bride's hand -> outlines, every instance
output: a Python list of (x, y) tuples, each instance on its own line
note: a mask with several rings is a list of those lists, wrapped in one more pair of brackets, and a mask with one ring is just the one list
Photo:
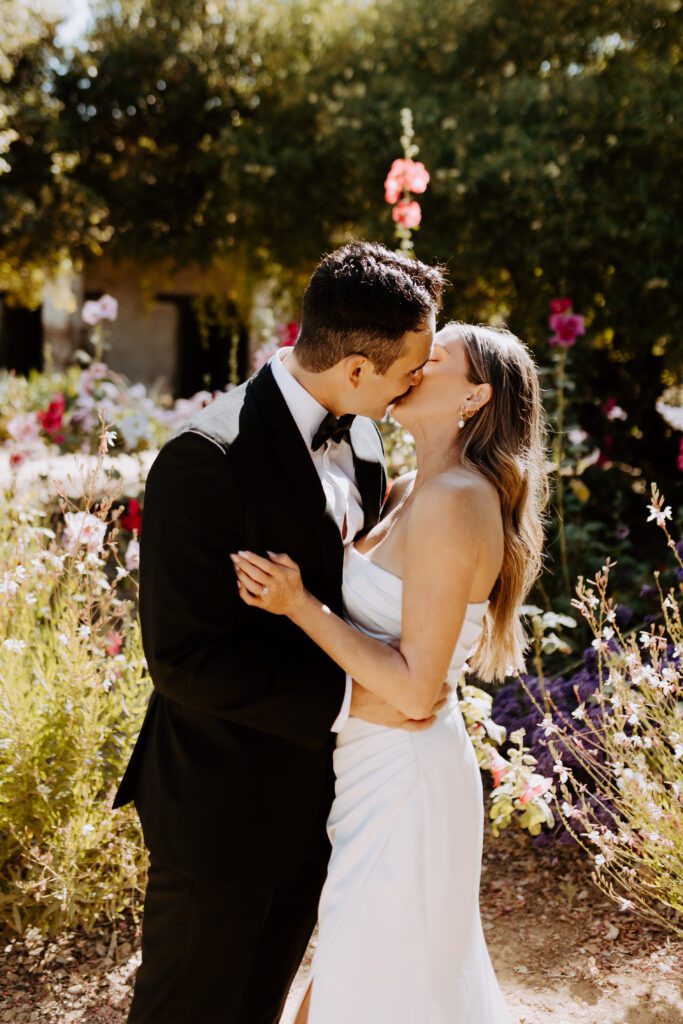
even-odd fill
[(291, 616), (299, 609), (305, 599), (307, 593), (304, 587), (298, 565), (287, 554), (274, 554), (269, 552), (269, 559), (263, 558), (249, 551), (242, 551), (230, 556), (236, 572), (240, 597), (247, 604), (275, 614)]

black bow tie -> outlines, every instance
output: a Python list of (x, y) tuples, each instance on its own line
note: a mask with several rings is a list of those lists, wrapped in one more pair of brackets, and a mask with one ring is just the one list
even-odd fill
[(344, 440), (350, 442), (350, 428), (356, 416), (352, 414), (345, 414), (338, 418), (329, 412), (323, 420), (314, 437), (311, 443), (311, 447), (312, 451), (316, 451), (324, 445), (329, 440), (339, 443)]

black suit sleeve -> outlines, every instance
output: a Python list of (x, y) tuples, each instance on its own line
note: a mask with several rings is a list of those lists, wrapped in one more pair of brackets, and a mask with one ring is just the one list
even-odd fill
[(319, 750), (330, 740), (330, 730), (343, 702), (346, 674), (288, 620), (245, 605), (238, 596), (235, 574), (228, 554), (245, 546), (243, 496), (231, 465), (230, 451), (188, 430), (166, 443), (152, 466), (146, 483), (140, 551), (140, 613), (144, 650), (154, 686), (164, 696), (188, 707)]

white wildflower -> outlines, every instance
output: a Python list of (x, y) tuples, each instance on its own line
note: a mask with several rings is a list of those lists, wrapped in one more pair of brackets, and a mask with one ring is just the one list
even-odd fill
[(538, 724), (543, 728), (544, 736), (549, 736), (559, 731), (556, 725), (552, 720), (550, 714), (546, 714), (543, 719)]
[(0, 595), (13, 596), (17, 591), (19, 587), (18, 583), (10, 577), (9, 573), (5, 573), (2, 580), (0, 580)]
[(671, 520), (672, 516), (672, 510), (670, 505), (661, 510), (651, 503), (647, 507), (650, 512), (647, 522), (654, 520), (656, 520), (657, 526), (664, 527), (666, 520)]
[(139, 558), (140, 550), (138, 540), (132, 539), (128, 544), (125, 555), (125, 561), (126, 567), (129, 571), (139, 568)]
[(64, 544), (69, 554), (74, 555), (80, 546), (85, 546), (90, 551), (98, 551), (102, 548), (106, 532), (106, 523), (90, 513), (85, 512), (71, 513), (65, 513), (66, 528), (64, 532)]
[(9, 650), (15, 653), (21, 653), (22, 650), (25, 649), (26, 645), (25, 641), (12, 638), (4, 640), (4, 647)]

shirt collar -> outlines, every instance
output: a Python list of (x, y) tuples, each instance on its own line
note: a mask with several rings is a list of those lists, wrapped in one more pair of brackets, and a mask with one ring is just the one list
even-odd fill
[(290, 351), (289, 347), (278, 349), (269, 362), (275, 381), (281, 392), (291, 414), (304, 440), (309, 448), (317, 431), (328, 412), (292, 375), (286, 366), (285, 359)]

